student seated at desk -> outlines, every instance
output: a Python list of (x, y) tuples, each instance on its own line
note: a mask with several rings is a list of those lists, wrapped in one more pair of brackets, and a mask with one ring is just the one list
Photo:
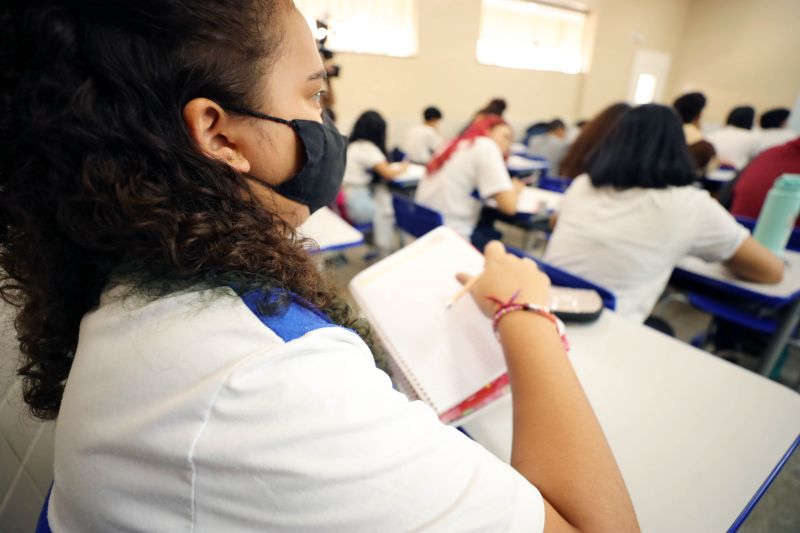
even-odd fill
[[(497, 324), (514, 394), (514, 453), (509, 466), (455, 429), (441, 424), (432, 409), (395, 391), (387, 375), (376, 368), (362, 322), (326, 284), (293, 228), (335, 198), (344, 172), (345, 140), (322, 115), (323, 67), (309, 26), (291, 2), (272, 0), (196, 0), (190, 3), (153, 0), (146, 2), (115, 2), (111, 10), (73, 2), (4, 3), (0, 7), (0, 34), (9, 44), (0, 58), (2, 113), (0, 167), (0, 295), (19, 309), (16, 325), (22, 356), (19, 372), (27, 405), (41, 419), (57, 419), (53, 487), (44, 519), (58, 533), (330, 531), (636, 531), (636, 519), (619, 470), (549, 316), (514, 309)], [(532, 262), (513, 258), (496, 242), (471, 293), (487, 315), (500, 310), (486, 296), (546, 307), (549, 281)]]
[(602, 111), (583, 126), (580, 133), (568, 150), (562, 161), (557, 175), (571, 179), (586, 172), (586, 162), (589, 156), (603, 140), (616, 124), (623, 114), (629, 110), (631, 106), (626, 103), (622, 102), (613, 104)]
[(760, 140), (757, 134), (752, 131), (755, 117), (755, 109), (750, 106), (742, 106), (732, 109), (727, 118), (725, 127), (712, 132), (708, 136), (709, 142), (714, 145), (720, 164), (728, 164), (737, 169), (743, 169), (751, 158), (755, 156), (758, 152)]
[[(510, 177), (505, 161), (513, 141), (513, 130), (503, 119), (497, 116), (490, 116), (471, 125), (465, 133), (454, 139), (428, 164), (428, 174), (420, 183), (417, 189), (415, 201), (442, 214), (445, 224), (469, 239), (477, 229), (483, 202), (491, 198), (495, 200), (500, 211), (510, 215), (516, 214), (518, 195), (524, 185)], [(480, 200), (476, 199), (472, 193), (477, 190)]]
[(783, 273), (783, 263), (759, 243), (716, 201), (705, 191), (693, 187), (694, 172), (678, 118), (673, 110), (665, 106), (650, 104), (629, 110), (590, 158), (587, 167), (588, 172), (575, 179), (560, 203), (558, 219), (545, 254), (545, 260), (572, 273), (586, 278), (614, 292), (617, 297), (617, 309), (620, 314), (640, 322), (646, 319), (667, 283), (673, 268), (683, 256), (692, 255), (708, 261), (722, 261), (738, 276), (755, 282), (774, 283), (780, 281)]
[[(754, 218), (758, 218), (769, 191), (777, 179), (784, 174), (800, 174), (800, 136), (795, 134), (795, 138), (788, 143), (770, 148), (759, 155), (744, 169), (732, 184), (732, 198), (730, 210), (733, 215)], [(800, 220), (795, 222), (795, 227), (800, 227)]]
[(569, 142), (567, 139), (567, 131), (565, 123), (560, 119), (555, 119), (548, 123), (547, 128), (544, 134), (534, 136), (530, 138), (528, 146), (528, 154), (532, 156), (542, 158), (546, 160), (550, 168), (555, 170), (559, 168), (569, 146)]
[(787, 123), (791, 113), (788, 108), (776, 108), (765, 112), (761, 115), (759, 124), (762, 130), (758, 132), (759, 140), (757, 151), (759, 154), (772, 147), (782, 145), (798, 137), (798, 133), (788, 127)]
[(697, 92), (692, 92), (681, 95), (674, 101), (673, 106), (683, 122), (683, 130), (690, 155), (696, 166), (696, 177), (701, 178), (719, 167), (719, 162), (716, 156), (716, 149), (704, 136), (701, 126), (701, 119), (703, 110), (706, 106), (707, 100), (704, 94)]
[(361, 114), (353, 127), (347, 149), (347, 160), (343, 184), (344, 198), (347, 218), (355, 224), (373, 223), (375, 246), (382, 250), (389, 251), (394, 248), (394, 214), (391, 202), (391, 196), (385, 185), (376, 179), (391, 180), (403, 174), (408, 169), (408, 161), (390, 166), (386, 153), (386, 122), (378, 112), (370, 110)]
[(406, 154), (410, 161), (423, 165), (427, 165), (436, 149), (438, 149), (442, 142), (442, 138), (438, 130), (438, 126), (442, 118), (442, 113), (437, 107), (427, 107), (423, 113), (423, 123), (415, 125), (409, 128), (401, 148)]

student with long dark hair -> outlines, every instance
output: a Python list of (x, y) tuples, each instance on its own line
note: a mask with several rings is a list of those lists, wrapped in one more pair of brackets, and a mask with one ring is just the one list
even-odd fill
[(557, 171), (558, 175), (572, 179), (586, 172), (586, 161), (593, 151), (604, 139), (624, 113), (631, 108), (627, 103), (622, 102), (613, 104), (599, 113), (581, 128), (581, 132), (569, 148), (561, 163), (560, 167)]
[(358, 224), (373, 222), (375, 246), (384, 251), (390, 251), (394, 246), (394, 215), (389, 192), (381, 180), (391, 180), (404, 173), (408, 167), (408, 162), (403, 162), (395, 166), (389, 165), (386, 147), (387, 125), (385, 120), (377, 111), (369, 110), (362, 113), (356, 121), (350, 134), (347, 152), (347, 161), (343, 183), (344, 198), (347, 215), (351, 222)]
[[(434, 530), (527, 531), (633, 531), (637, 521), (614, 460), (550, 321), (534, 313), (514, 310), (498, 326), (515, 394), (513, 457), (510, 466), (438, 419), (424, 403), (407, 401), (375, 366), (364, 328), (350, 309), (324, 282), (294, 227), (335, 198), (344, 172), (345, 140), (322, 116), (320, 101), (325, 72), (308, 25), (291, 2), (276, 0), (152, 0), (145, 2), (7, 2), (0, 5), (0, 265), (3, 270), (0, 295), (19, 309), (15, 324), (22, 354), (19, 370), (25, 400), (36, 417), (56, 420), (54, 485), (47, 503), (47, 521), (56, 532), (189, 531), (197, 532)], [(548, 281), (531, 262), (517, 260), (495, 242), (472, 293), (487, 314), (497, 311), (487, 295), (547, 306)]]
[(783, 263), (750, 236), (748, 232), (705, 191), (693, 187), (694, 171), (678, 117), (671, 108), (650, 103), (628, 111), (589, 159), (586, 174), (576, 177), (559, 206), (558, 221), (545, 254), (546, 260), (573, 273), (587, 278), (616, 293), (619, 313), (639, 322), (646, 319), (664, 288), (675, 265), (683, 256), (692, 255), (708, 261), (722, 261), (735, 274), (750, 281), (774, 283), (782, 279)]

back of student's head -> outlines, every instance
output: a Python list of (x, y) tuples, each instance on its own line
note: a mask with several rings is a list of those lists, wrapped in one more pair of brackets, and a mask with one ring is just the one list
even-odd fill
[(424, 109), (423, 117), (426, 122), (434, 120), (440, 120), (443, 116), (441, 111), (437, 107), (431, 106)]
[(750, 106), (738, 106), (731, 110), (726, 120), (726, 124), (738, 128), (750, 130), (753, 126), (755, 117), (755, 109)]
[(362, 140), (368, 141), (376, 145), (382, 152), (386, 153), (386, 123), (382, 116), (376, 111), (372, 110), (368, 110), (361, 114), (354, 124), (349, 140), (350, 143)]
[(679, 97), (674, 101), (673, 106), (678, 113), (683, 123), (689, 123), (698, 119), (703, 110), (706, 105), (707, 100), (703, 93), (697, 92), (690, 92)]
[(788, 119), (791, 113), (788, 108), (777, 108), (775, 109), (769, 110), (763, 113), (760, 118), (760, 127), (763, 129), (774, 129), (783, 127)]
[(647, 104), (632, 109), (625, 113), (589, 159), (587, 169), (594, 187), (609, 186), (617, 189), (642, 188), (661, 188), (690, 185), (694, 180), (694, 171), (679, 118), (673, 109), (659, 104)]
[(495, 115), (502, 116), (506, 109), (507, 105), (505, 100), (500, 98), (495, 98), (490, 101), (489, 104), (479, 111), (480, 114), (491, 114)]
[(567, 129), (564, 121), (560, 119), (556, 118), (549, 122), (547, 126), (547, 133), (551, 133)]
[(613, 104), (602, 111), (583, 126), (581, 132), (570, 147), (561, 164), (559, 174), (566, 177), (573, 178), (586, 172), (586, 163), (592, 152), (596, 149), (625, 113), (632, 108), (629, 104), (622, 102)]

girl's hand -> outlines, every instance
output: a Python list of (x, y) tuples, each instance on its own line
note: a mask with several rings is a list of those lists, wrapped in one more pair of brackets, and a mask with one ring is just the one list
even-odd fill
[[(477, 278), (470, 292), (481, 310), (487, 317), (492, 317), (497, 309), (497, 304), (489, 300), (488, 296), (493, 296), (504, 302), (508, 301), (518, 290), (517, 302), (534, 304), (544, 307), (549, 307), (550, 279), (539, 270), (535, 262), (529, 258), (521, 259), (506, 252), (503, 244), (498, 241), (491, 241), (484, 250), (485, 262), (484, 271)], [(460, 273), (456, 278), (463, 284), (467, 284), (472, 280), (472, 276)]]

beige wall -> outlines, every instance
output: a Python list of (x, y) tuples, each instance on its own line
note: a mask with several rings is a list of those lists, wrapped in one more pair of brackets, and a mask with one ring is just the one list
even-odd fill
[(536, 120), (559, 116), (572, 120), (592, 113), (614, 100), (625, 99), (630, 66), (637, 45), (633, 40), (633, 33), (638, 32), (645, 37), (645, 46), (672, 53), (677, 41), (675, 26), (682, 24), (688, 0), (589, 0), (596, 38), (591, 71), (587, 76), (492, 67), (478, 64), (475, 53), (480, 17), (480, 0), (418, 0), (419, 54), (411, 59), (341, 53), (336, 56), (342, 68), (342, 78), (334, 80), (341, 128), (347, 132), (356, 116), (370, 107), (380, 111), (390, 122), (390, 139), (396, 142), (409, 124), (416, 122), (425, 105), (439, 105), (447, 118), (443, 130), (448, 135), (454, 133), (476, 110), (494, 96), (504, 96), (509, 104), (507, 117), (518, 130)]
[(418, 0), (419, 53), (413, 58), (399, 58), (339, 53), (336, 60), (342, 67), (342, 78), (335, 80), (340, 128), (347, 133), (357, 115), (368, 108), (378, 109), (389, 121), (390, 144), (398, 143), (408, 125), (417, 122), (423, 106), (437, 105), (445, 112), (444, 134), (450, 136), (491, 97), (502, 96), (509, 102), (507, 117), (518, 131), (533, 121), (560, 116), (570, 120), (588, 117), (612, 102), (626, 99), (633, 58), (639, 46), (673, 55), (673, 62), (665, 95), (668, 102), (682, 90), (699, 88), (709, 95), (708, 122), (720, 121), (731, 106), (750, 101), (758, 107), (790, 105), (800, 90), (800, 0), (584, 0), (591, 10), (592, 46), (588, 74), (577, 75), (510, 69), (480, 65), (475, 57), (480, 15), (480, 0)]
[(710, 101), (704, 116), (706, 123), (721, 123), (732, 106), (746, 104), (754, 105), (759, 112), (770, 107), (781, 106), (791, 107), (800, 89), (800, 0), (693, 0), (690, 15), (687, 19), (677, 63), (674, 68), (669, 91), (672, 97), (688, 90), (702, 90)]
[(597, 0), (589, 3), (596, 18), (596, 31), (589, 72), (586, 74), (578, 111), (579, 116), (589, 117), (613, 102), (626, 99), (634, 56), (638, 47), (659, 51), (674, 56), (680, 45), (680, 35), (691, 1), (687, 0)]

